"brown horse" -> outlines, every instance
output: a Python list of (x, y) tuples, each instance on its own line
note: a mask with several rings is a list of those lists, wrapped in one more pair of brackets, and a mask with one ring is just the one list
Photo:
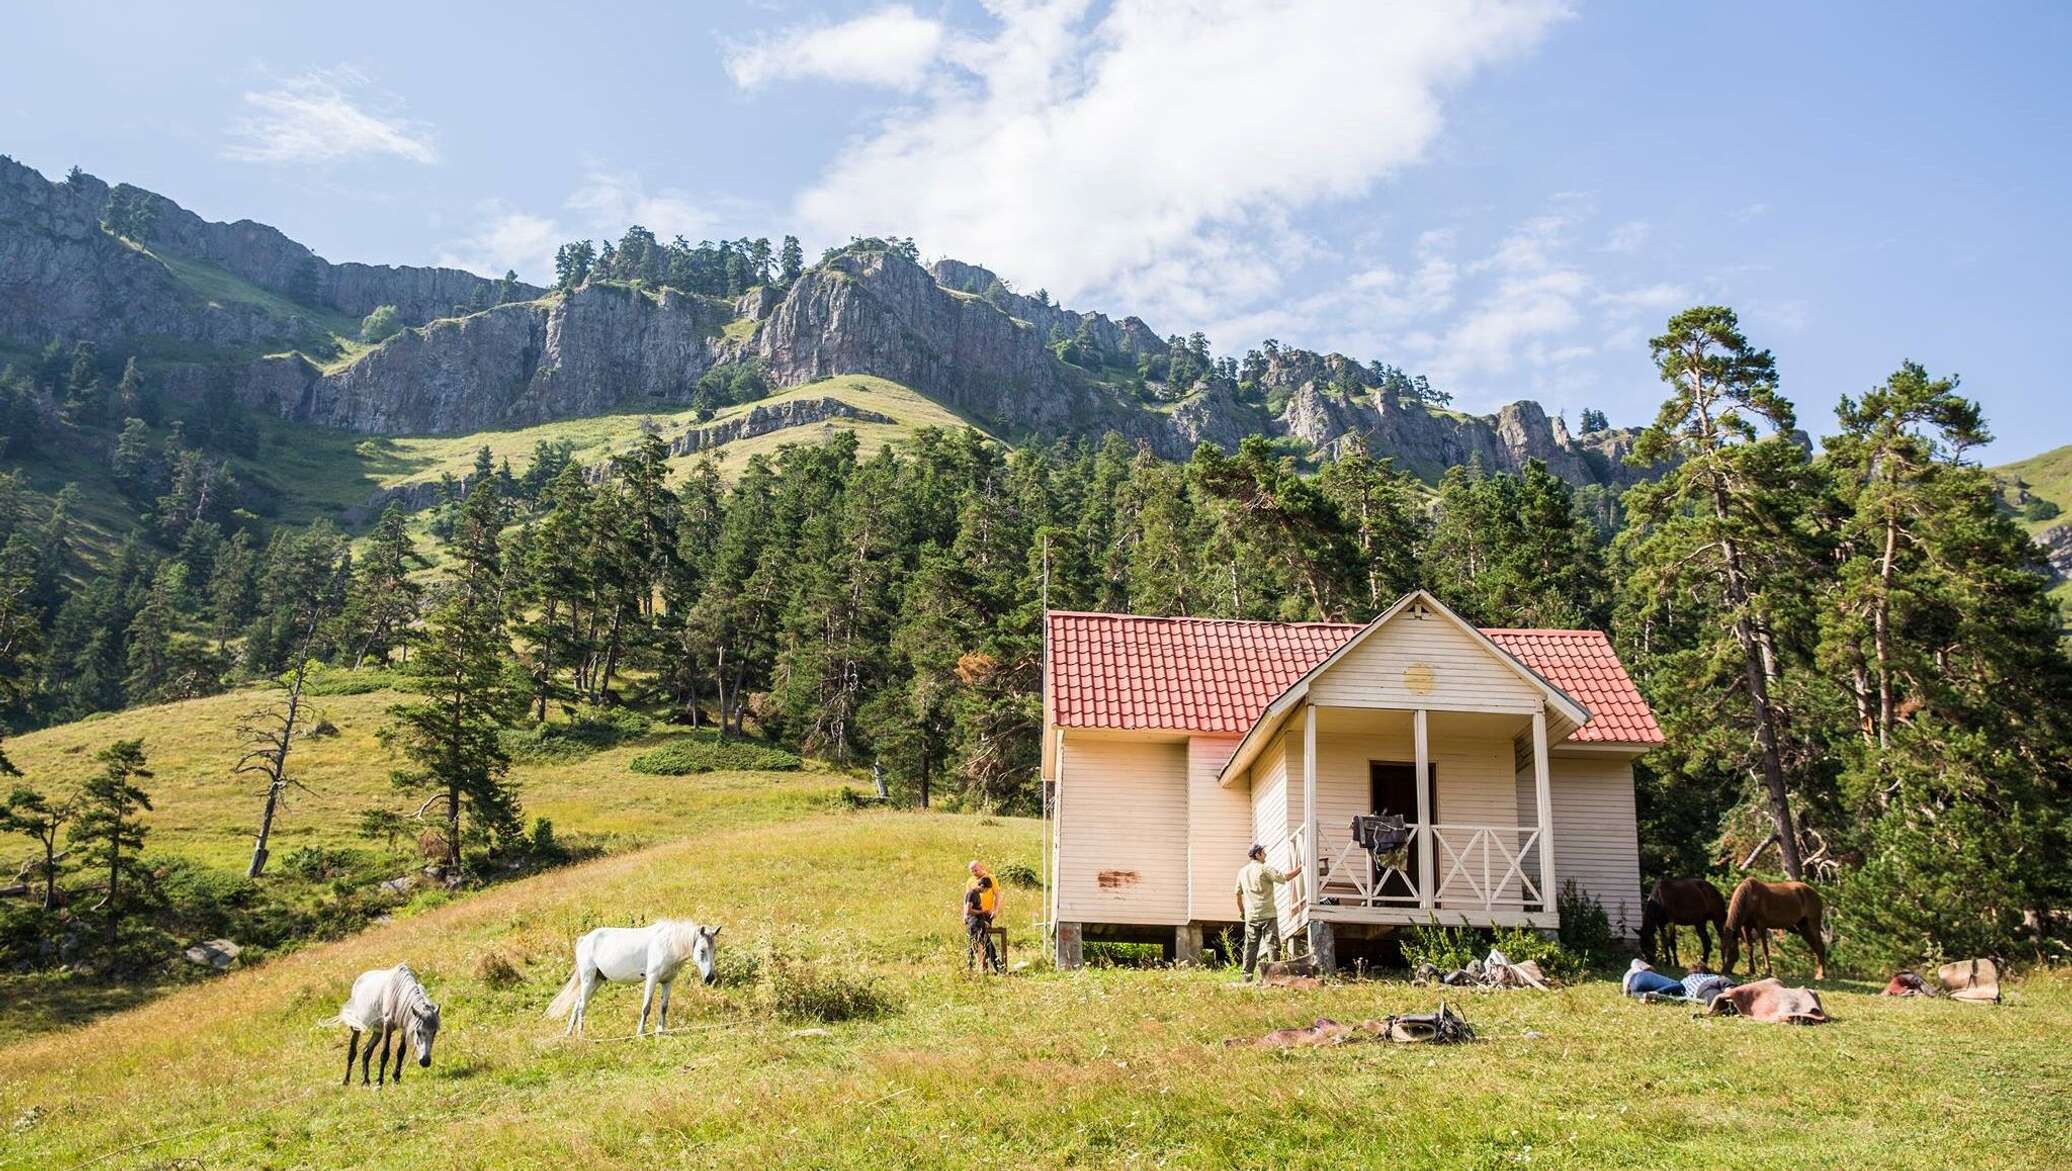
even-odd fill
[(1806, 942), (1816, 958), (1815, 979), (1825, 979), (1825, 946), (1822, 939), (1823, 909), (1821, 898), (1813, 888), (1802, 882), (1767, 883), (1749, 877), (1737, 886), (1729, 903), (1722, 940), (1725, 974), (1732, 974), (1737, 958), (1737, 944), (1745, 943), (1749, 950), (1749, 972), (1753, 976), (1756, 939), (1760, 935), (1766, 972), (1771, 969), (1769, 930), (1781, 928), (1795, 932)]
[[(1644, 902), (1641, 929), (1643, 951), (1651, 962), (1677, 963), (1677, 926), (1695, 927), (1701, 941), (1703, 964), (1709, 965), (1712, 940), (1709, 927), (1718, 929), (1725, 953), (1727, 908), (1725, 900), (1711, 882), (1702, 878), (1660, 879)], [(1661, 945), (1657, 955), (1657, 940)]]

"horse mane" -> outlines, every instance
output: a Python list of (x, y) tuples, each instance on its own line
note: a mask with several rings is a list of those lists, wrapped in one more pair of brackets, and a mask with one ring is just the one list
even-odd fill
[(1726, 927), (1728, 931), (1740, 931), (1748, 920), (1750, 909), (1749, 903), (1756, 897), (1757, 889), (1752, 880), (1745, 880), (1736, 886), (1730, 898), (1726, 918)]
[(703, 930), (701, 925), (691, 920), (666, 920), (659, 920), (653, 925), (657, 935), (665, 941), (669, 958), (673, 961), (685, 961), (694, 955), (696, 944)]

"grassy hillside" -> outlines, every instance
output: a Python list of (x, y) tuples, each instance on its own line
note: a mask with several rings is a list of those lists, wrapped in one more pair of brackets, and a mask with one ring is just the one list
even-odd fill
[[(2055, 526), (2072, 524), (2072, 445), (2066, 445), (2027, 459), (1991, 469), (2004, 485), (2004, 496), (2025, 528), (2033, 534)], [(2029, 500), (2046, 501), (2058, 507), (2056, 515), (2045, 518), (2026, 515), (2018, 502), (2025, 492)], [(2051, 594), (2072, 615), (2072, 581), (2059, 582)]]
[[(141, 737), (155, 777), (147, 786), (158, 807), (145, 818), (151, 830), (149, 849), (239, 871), (248, 858), (259, 807), (258, 788), (232, 774), (241, 751), (234, 725), (267, 698), (256, 691), (242, 691), (179, 703), (134, 709), (8, 738), (7, 753), (33, 784), (65, 790), (96, 770), (92, 753), (113, 740)], [(527, 817), (547, 816), (563, 835), (587, 836), (606, 848), (619, 849), (670, 839), (690, 828), (791, 817), (824, 804), (847, 777), (819, 770), (790, 774), (713, 774), (692, 778), (647, 777), (628, 772), (627, 761), (640, 752), (689, 733), (672, 728), (570, 762), (514, 764)], [(290, 765), (307, 790), (292, 793), (274, 831), (274, 855), (281, 856), (300, 846), (364, 846), (353, 830), (360, 810), (401, 804), (388, 774), (399, 762), (377, 739), (389, 706), (405, 698), (399, 691), (316, 697), (316, 715), (338, 727), (337, 735), (298, 740)]]
[[(255, 456), (230, 460), (236, 478), (265, 497), (271, 519), (301, 526), (321, 517), (338, 518), (385, 488), (469, 472), (480, 447), (522, 472), (539, 442), (572, 442), (577, 460), (593, 464), (629, 447), (649, 424), (671, 437), (697, 422), (688, 410), (670, 413), (626, 413), (557, 421), (524, 428), (451, 436), (371, 436), (268, 419), (259, 421), (260, 447)], [(763, 405), (799, 398), (833, 397), (896, 420), (889, 424), (840, 419), (741, 440), (671, 462), (679, 475), (708, 453), (730, 480), (755, 452), (770, 454), (784, 444), (824, 442), (844, 430), (858, 433), (866, 456), (884, 444), (903, 445), (922, 427), (956, 428), (972, 424), (942, 405), (900, 384), (869, 376), (840, 376), (783, 391), (759, 402), (726, 408), (707, 423), (724, 421)], [(21, 471), (44, 504), (67, 483), (80, 486), (73, 536), (90, 560), (99, 561), (147, 511), (121, 494), (108, 468), (111, 434), (103, 441), (53, 442), (24, 459), (0, 458), (0, 471)]]
[(2023, 523), (2032, 533), (2059, 524), (2072, 523), (2072, 445), (2066, 445), (2024, 460), (1993, 468), (1993, 473), (2002, 481), (2009, 504), (2020, 509), (2016, 502), (2021, 490), (2025, 489), (2029, 498), (2051, 502), (2059, 508), (2059, 515), (2049, 519), (2034, 519), (2023, 517)]
[[(695, 828), (667, 845), (516, 883), (204, 985), (86, 1028), (0, 1048), (0, 1115), (14, 1126), (0, 1166), (309, 1165), (550, 1167), (640, 1165), (931, 1167), (1062, 1165), (1272, 1166), (2039, 1166), (2058, 1162), (2072, 1107), (2062, 1089), (2072, 1074), (2072, 978), (2048, 973), (2020, 985), (2003, 1008), (1883, 999), (1831, 984), (1832, 1026), (1802, 1031), (1625, 1002), (1605, 980), (1547, 993), (1448, 994), (1484, 1036), (1477, 1045), (1433, 1050), (1364, 1046), (1279, 1053), (1225, 1049), (1220, 1040), (1329, 1015), (1343, 1020), (1432, 1007), (1434, 993), (1390, 980), (1276, 993), (1237, 988), (1224, 971), (1031, 971), (999, 981), (962, 975), (955, 903), (967, 856), (1035, 862), (1036, 824), (905, 812), (823, 813), (771, 825)], [(589, 926), (689, 915), (723, 923), (721, 987), (678, 987), (672, 1037), (631, 1042), (635, 990), (614, 986), (593, 1006), (591, 1040), (569, 1043), (540, 1012), (566, 975), (572, 941)], [(314, 1025), (334, 1012), (355, 973), (410, 962), (445, 1009), (434, 1066), (387, 1090), (341, 1088), (343, 1035)], [(890, 1003), (883, 1016), (824, 1025), (777, 1010), (759, 968), (872, 987)], [(1018, 948), (1032, 948), (1037, 896), (1011, 889), (1006, 912)]]

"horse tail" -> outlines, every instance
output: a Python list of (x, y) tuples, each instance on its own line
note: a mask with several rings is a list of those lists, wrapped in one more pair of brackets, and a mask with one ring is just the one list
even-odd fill
[(558, 1019), (565, 1016), (573, 1010), (579, 995), (581, 980), (580, 966), (572, 974), (546, 1010), (546, 1017)]

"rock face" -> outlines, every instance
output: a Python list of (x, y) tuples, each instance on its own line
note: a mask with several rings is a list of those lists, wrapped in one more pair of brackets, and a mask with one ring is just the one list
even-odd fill
[[(1185, 458), (1202, 442), (1229, 449), (1253, 433), (1293, 438), (1328, 456), (1357, 442), (1428, 479), (1472, 460), (1491, 470), (1515, 470), (1535, 458), (1572, 483), (1626, 483), (1638, 477), (1621, 462), (1636, 433), (1606, 430), (1577, 438), (1529, 401), (1480, 417), (1428, 407), (1400, 374), (1334, 354), (1272, 348), (1242, 394), (1225, 373), (1186, 387), (1131, 388), (1141, 359), (1168, 353), (1168, 343), (1139, 318), (1078, 312), (1010, 291), (991, 270), (950, 259), (926, 269), (894, 251), (852, 248), (807, 271), (786, 289), (758, 288), (732, 301), (597, 282), (554, 295), (449, 269), (333, 264), (263, 223), (209, 223), (164, 197), (135, 191), (157, 210), (147, 253), (100, 228), (111, 188), (89, 175), (58, 183), (0, 157), (0, 341), (25, 346), (84, 338), (149, 353), (169, 342), (225, 347), (213, 360), (159, 360), (149, 372), (170, 398), (196, 400), (218, 387), (283, 418), (374, 434), (470, 433), (615, 411), (680, 408), (690, 402), (700, 377), (720, 363), (756, 362), (779, 388), (844, 374), (872, 374), (908, 385), (1008, 437), (1119, 434), (1169, 458)], [(254, 351), (326, 352), (317, 311), (356, 316), (392, 303), (414, 327), (330, 373), (297, 352), (251, 360)], [(170, 261), (193, 261), (274, 294), (273, 298), (206, 295)], [(798, 425), (752, 414), (719, 426)], [(1080, 357), (1064, 361), (1052, 339), (1070, 340)], [(795, 403), (769, 409), (803, 415), (822, 409)]]
[[(296, 322), (250, 304), (201, 296), (177, 280), (163, 264), (100, 228), (111, 190), (107, 182), (83, 173), (70, 181), (50, 182), (32, 168), (0, 156), (0, 336), (29, 341), (92, 339), (101, 342), (148, 337), (224, 345), (295, 340), (315, 329), (313, 321)], [(457, 269), (330, 263), (271, 226), (245, 220), (227, 224), (207, 221), (161, 195), (136, 191), (156, 212), (148, 243), (152, 252), (196, 260), (287, 299), (305, 298), (311, 307), (359, 318), (381, 304), (393, 304), (410, 324), (507, 300), (536, 299), (544, 290), (518, 281), (506, 286)]]
[(98, 220), (107, 200), (108, 186), (87, 175), (75, 183), (50, 183), (34, 170), (0, 157), (0, 338), (30, 345), (83, 338), (104, 344), (127, 338), (231, 346), (291, 336), (297, 329), (248, 304), (208, 302), (181, 285), (163, 264), (103, 231)]
[(2044, 558), (2056, 580), (2072, 580), (2072, 524), (2060, 524), (2037, 533), (2033, 539), (2042, 551)]

